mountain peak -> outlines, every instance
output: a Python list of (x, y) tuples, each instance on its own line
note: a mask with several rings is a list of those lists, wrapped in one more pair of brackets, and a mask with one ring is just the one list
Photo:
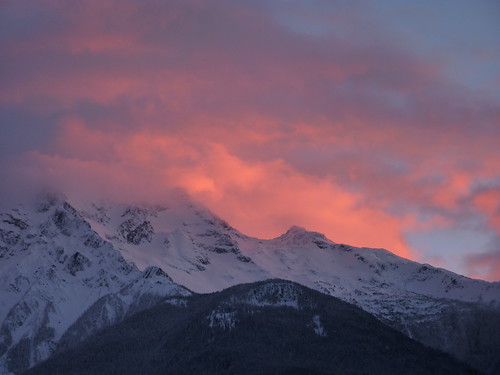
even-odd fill
[(299, 233), (308, 232), (304, 227), (295, 225), (292, 225), (287, 231), (285, 234), (292, 233)]
[(303, 245), (314, 244), (318, 247), (322, 249), (329, 247), (329, 245), (334, 244), (334, 243), (321, 233), (307, 230), (303, 227), (294, 225), (288, 229), (285, 233), (275, 239), (281, 242), (291, 243), (295, 245)]

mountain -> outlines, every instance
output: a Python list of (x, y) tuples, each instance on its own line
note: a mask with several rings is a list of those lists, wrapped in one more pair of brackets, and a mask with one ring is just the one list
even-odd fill
[(140, 277), (132, 282), (117, 293), (108, 294), (97, 301), (80, 316), (66, 331), (58, 343), (57, 348), (58, 350), (70, 348), (76, 345), (80, 342), (98, 332), (102, 329), (120, 322), (129, 316), (156, 305), (164, 302), (167, 298), (170, 303), (184, 303), (184, 299), (177, 299), (173, 297), (184, 297), (193, 294), (185, 288), (181, 286), (174, 284), (170, 278), (159, 268), (155, 267), (148, 267)]
[[(182, 200), (168, 206), (160, 207), (133, 206), (108, 204), (95, 205), (86, 211), (87, 218), (96, 232), (113, 242), (126, 258), (140, 267), (157, 265), (167, 272), (174, 281), (196, 292), (206, 293), (220, 290), (241, 283), (277, 278), (291, 280), (356, 305), (373, 314), (382, 321), (427, 345), (448, 352), (488, 373), (499, 367), (500, 347), (499, 311), (500, 307), (500, 284), (471, 279), (449, 271), (399, 257), (383, 249), (360, 248), (335, 243), (319, 233), (311, 232), (299, 227), (293, 227), (281, 236), (270, 240), (255, 239), (244, 235), (200, 205)], [(141, 228), (150, 228), (141, 243), (121, 231), (125, 226), (134, 234)]]
[(382, 249), (357, 248), (333, 242), (321, 234), (294, 227), (281, 236), (271, 240), (256, 239), (244, 235), (200, 205), (185, 199), (176, 199), (165, 205), (116, 204), (108, 201), (92, 203), (73, 201), (61, 196), (47, 195), (32, 204), (25, 203), (11, 210), (2, 210), (0, 224), (0, 371), (18, 373), (49, 357), (56, 349), (70, 348), (83, 339), (142, 310), (153, 306), (170, 297), (183, 297), (193, 293), (211, 293), (239, 284), (275, 278), (290, 280), (356, 305), (402, 333), (427, 345), (445, 351), (487, 373), (498, 373), (500, 369), (500, 284), (470, 279), (442, 269), (404, 259)]
[(375, 291), (394, 298), (415, 294), (441, 299), (443, 298), (466, 302), (477, 302), (495, 308), (500, 308), (500, 282), (492, 283), (472, 279), (441, 269), (402, 258), (382, 249), (358, 248), (333, 242), (320, 233), (311, 232), (299, 227), (293, 227), (280, 237), (270, 240), (255, 239), (244, 235), (206, 209), (189, 201), (182, 201), (169, 206), (158, 206), (154, 207), (104, 204), (81, 208), (82, 214), (95, 232), (108, 241), (129, 261), (142, 269), (148, 266), (159, 266), (176, 282), (200, 293), (217, 291), (239, 283), (263, 280), (274, 277), (289, 279), (357, 304), (366, 309), (374, 308), (375, 312), (380, 309), (373, 306), (372, 297)]
[(75, 348), (55, 355), (45, 362), (28, 371), (25, 375), (66, 374), (177, 374), (360, 374), (473, 374), (478, 373), (443, 353), (426, 347), (383, 324), (369, 314), (356, 307), (292, 282), (280, 280), (270, 280), (258, 283), (239, 285), (218, 293), (179, 298), (185, 303), (164, 303), (135, 315), (117, 325), (107, 328)]
[[(49, 195), (31, 205), (21, 206), (0, 215), (0, 373), (20, 372), (45, 359), (51, 355), (60, 339), (70, 326), (92, 305), (103, 296), (117, 294), (122, 300), (121, 310), (127, 310), (130, 306), (136, 310), (144, 294), (158, 293), (157, 280), (149, 276), (152, 268), (141, 272), (134, 264), (127, 262), (111, 243), (101, 238), (75, 208), (61, 198)], [(169, 278), (165, 277), (161, 287), (161, 295), (187, 295), (187, 290), (174, 284)], [(118, 308), (109, 314), (120, 314)], [(141, 292), (137, 292), (139, 284)]]

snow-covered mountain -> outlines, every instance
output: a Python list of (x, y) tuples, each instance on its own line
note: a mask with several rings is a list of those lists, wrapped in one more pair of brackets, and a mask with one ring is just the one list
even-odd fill
[[(199, 293), (218, 291), (237, 284), (274, 278), (294, 281), (356, 305), (409, 336), (425, 344), (445, 351), (485, 371), (500, 362), (492, 359), (500, 355), (500, 322), (498, 318), (500, 309), (500, 282), (492, 283), (468, 278), (443, 269), (402, 258), (382, 249), (360, 248), (335, 243), (319, 233), (311, 232), (299, 227), (292, 227), (284, 234), (272, 240), (262, 240), (245, 236), (203, 207), (188, 201), (180, 201), (167, 207), (121, 206), (107, 204), (95, 205), (86, 212), (89, 222), (98, 233), (113, 242), (127, 259), (141, 268), (153, 265), (161, 267), (177, 283)], [(143, 241), (138, 244), (135, 236), (143, 228), (148, 228), (147, 235), (142, 235)], [(97, 220), (104, 212), (107, 222)], [(125, 225), (133, 236), (121, 230)]]
[(124, 309), (139, 303), (143, 295), (159, 293), (163, 295), (172, 294), (186, 295), (186, 291), (166, 277), (160, 286), (147, 268), (143, 273), (133, 264), (125, 260), (111, 243), (101, 238), (75, 208), (61, 198), (49, 195), (30, 205), (21, 205), (0, 215), (0, 373), (19, 372), (45, 359), (51, 355), (60, 339), (68, 329), (87, 309), (103, 296), (119, 294)]
[[(105, 202), (83, 203), (55, 196), (47, 196), (33, 204), (25, 204), (3, 212), (0, 217), (0, 358), (0, 369), (17, 372), (48, 357), (61, 340), (61, 346), (91, 334), (101, 327), (115, 323), (132, 313), (151, 306), (163, 298), (190, 294), (185, 288), (200, 293), (217, 291), (239, 284), (275, 278), (290, 280), (353, 303), (406, 334), (427, 344), (447, 351), (476, 365), (477, 358), (471, 358), (473, 347), (465, 350), (461, 342), (483, 314), (497, 314), (500, 309), (500, 284), (470, 279), (448, 271), (408, 260), (381, 249), (358, 248), (332, 242), (321, 234), (294, 227), (281, 236), (271, 240), (262, 240), (245, 236), (203, 207), (186, 199), (180, 199), (165, 205), (154, 206)], [(441, 329), (437, 334), (423, 334), (427, 325)], [(458, 314), (458, 323), (443, 320), (449, 313)], [(435, 340), (441, 334), (450, 336), (453, 331), (454, 339)]]
[(169, 303), (176, 303), (181, 300), (174, 297), (185, 297), (193, 294), (185, 288), (181, 286), (174, 284), (170, 278), (159, 268), (155, 267), (148, 267), (141, 276), (133, 281), (118, 292), (105, 295), (97, 301), (88, 309), (67, 329), (57, 345), (57, 350), (63, 350), (71, 347), (97, 332), (103, 328), (113, 325), (138, 312), (149, 308), (168, 299)]
[[(148, 266), (159, 266), (176, 282), (196, 292), (204, 293), (220, 290), (236, 284), (274, 278), (288, 279), (341, 298), (362, 304), (371, 299), (374, 291), (393, 296), (412, 293), (438, 298), (445, 298), (468, 302), (478, 302), (500, 308), (500, 284), (471, 279), (448, 271), (402, 258), (382, 249), (358, 248), (333, 242), (320, 233), (311, 232), (299, 227), (293, 227), (279, 237), (269, 240), (256, 239), (244, 235), (203, 207), (188, 201), (181, 201), (173, 205), (150, 207), (132, 205), (92, 204), (81, 209), (82, 214), (95, 232), (108, 241), (129, 261), (142, 269)], [(363, 306), (368, 309), (370, 304)]]

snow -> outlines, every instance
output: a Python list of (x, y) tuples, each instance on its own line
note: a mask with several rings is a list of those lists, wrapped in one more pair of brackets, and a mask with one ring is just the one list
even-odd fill
[(187, 301), (186, 299), (174, 298), (168, 298), (163, 301), (164, 304), (169, 304), (169, 305), (185, 307), (187, 306)]
[(326, 332), (324, 328), (321, 323), (320, 316), (321, 315), (314, 315), (312, 319), (312, 324), (315, 334), (321, 337), (325, 337), (326, 336)]
[(209, 328), (221, 328), (225, 330), (230, 330), (234, 328), (236, 324), (236, 311), (228, 312), (221, 312), (214, 310), (207, 318), (209, 322)]
[(256, 288), (251, 290), (242, 298), (242, 302), (249, 305), (262, 307), (269, 306), (287, 306), (295, 309), (299, 309), (300, 290), (296, 287), (287, 283), (279, 282), (268, 284), (263, 287)]

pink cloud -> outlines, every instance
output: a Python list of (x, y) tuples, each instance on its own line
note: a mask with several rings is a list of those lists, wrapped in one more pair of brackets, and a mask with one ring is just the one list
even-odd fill
[[(1, 49), (4, 60), (0, 105), (10, 111), (26, 112), (53, 119), (56, 134), (47, 142), (26, 153), (9, 155), (1, 167), (16, 181), (58, 184), (78, 194), (120, 195), (124, 199), (161, 198), (165, 190), (183, 188), (246, 233), (271, 238), (293, 224), (324, 232), (336, 241), (388, 249), (402, 255), (416, 257), (418, 249), (410, 249), (403, 235), (408, 232), (425, 232), (432, 228), (449, 228), (473, 221), (479, 227), (484, 220), (490, 233), (498, 233), (498, 212), (493, 209), (497, 193), (473, 194), (478, 182), (494, 180), (498, 176), (500, 132), (500, 107), (496, 99), (465, 88), (442, 75), (447, 62), (430, 56), (424, 59), (409, 46), (387, 37), (387, 30), (372, 20), (369, 24), (370, 36), (351, 27), (367, 19), (362, 6), (343, 6), (338, 12), (310, 15), (295, 5), (283, 11), (293, 18), (285, 22), (261, 3), (222, 1), (212, 5), (202, 1), (143, 2), (130, 0), (73, 2), (45, 0), (32, 7), (30, 2), (6, 2), (7, 13), (27, 30), (16, 35), (16, 27), (8, 25)], [(326, 27), (310, 34), (307, 27), (318, 22)], [(341, 30), (352, 32), (347, 38)]]
[(474, 196), (472, 201), (474, 206), (488, 217), (490, 226), (495, 230), (498, 235), (500, 235), (500, 188), (496, 187), (496, 188), (485, 189), (485, 190), (479, 192)]
[[(168, 192), (179, 188), (207, 205), (246, 234), (269, 238), (281, 234), (292, 224), (303, 225), (312, 230), (322, 231), (338, 242), (346, 242), (356, 245), (386, 247), (403, 256), (409, 256), (409, 249), (401, 235), (401, 220), (379, 210), (362, 204), (363, 196), (343, 190), (331, 181), (303, 176), (281, 160), (266, 162), (249, 162), (232, 155), (222, 144), (189, 142), (157, 133), (152, 134), (142, 133), (117, 139), (111, 158), (103, 149), (111, 137), (85, 127), (80, 121), (68, 120), (65, 136), (58, 142), (66, 156), (42, 154), (35, 152), (25, 156), (33, 169), (14, 166), (14, 173), (37, 186), (54, 185), (72, 195), (94, 197), (105, 195), (124, 200), (160, 201), (168, 198)], [(373, 231), (373, 222), (381, 223), (377, 231)]]

